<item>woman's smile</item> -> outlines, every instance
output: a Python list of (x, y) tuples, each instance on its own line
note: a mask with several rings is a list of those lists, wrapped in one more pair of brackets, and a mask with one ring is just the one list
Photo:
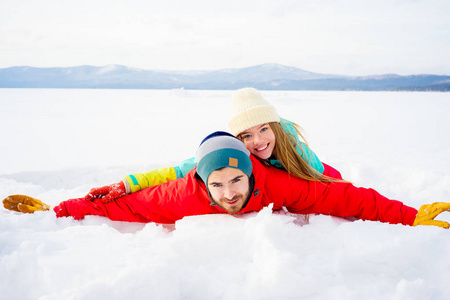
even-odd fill
[(267, 150), (267, 148), (269, 144), (269, 143), (264, 146), (260, 148), (257, 148), (256, 151), (264, 151), (266, 148)]

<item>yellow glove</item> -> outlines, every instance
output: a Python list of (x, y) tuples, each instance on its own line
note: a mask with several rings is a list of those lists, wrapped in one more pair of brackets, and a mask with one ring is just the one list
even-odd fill
[(33, 213), (36, 211), (48, 211), (51, 207), (37, 199), (28, 196), (22, 195), (13, 195), (9, 196), (3, 200), (3, 205), (6, 209), (24, 213)]
[(450, 211), (450, 203), (440, 202), (430, 204), (422, 205), (419, 210), (417, 214), (416, 218), (412, 226), (423, 225), (430, 225), (437, 226), (448, 229), (450, 226), (450, 224), (444, 221), (437, 221), (433, 219), (443, 211)]

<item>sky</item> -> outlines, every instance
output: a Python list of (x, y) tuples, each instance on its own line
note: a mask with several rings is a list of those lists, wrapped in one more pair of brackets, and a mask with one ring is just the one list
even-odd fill
[(361, 76), (366, 75), (394, 73), (401, 75), (422, 74), (450, 75), (450, 0), (324, 0), (312, 1), (290, 0), (241, 0), (237, 1), (225, 0), (169, 0), (163, 1), (141, 0), (20, 0), (0, 0), (0, 69), (15, 66), (51, 67), (66, 67), (84, 65), (104, 66), (114, 64), (149, 70), (210, 70), (247, 67), (267, 63), (277, 63), (319, 73)]

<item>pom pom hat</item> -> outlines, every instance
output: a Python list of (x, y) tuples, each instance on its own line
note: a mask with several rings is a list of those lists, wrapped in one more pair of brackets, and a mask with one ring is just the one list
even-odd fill
[(238, 169), (250, 177), (252, 173), (252, 164), (249, 156), (250, 152), (245, 147), (244, 143), (227, 132), (217, 131), (207, 136), (201, 143), (196, 153), (197, 169), (197, 173), (206, 185), (209, 175), (214, 171), (226, 167)]
[(280, 122), (280, 118), (277, 113), (275, 107), (269, 104), (255, 88), (244, 88), (236, 91), (232, 96), (231, 113), (231, 119), (229, 122), (229, 127), (232, 134), (236, 136), (250, 128), (257, 125), (272, 122)]

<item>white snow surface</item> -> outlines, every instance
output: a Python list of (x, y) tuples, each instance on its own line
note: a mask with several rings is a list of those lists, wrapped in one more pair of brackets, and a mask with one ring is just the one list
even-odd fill
[[(172, 226), (117, 222), (93, 215), (79, 222), (69, 218), (56, 218), (52, 211), (26, 215), (8, 211), (1, 207), (0, 212), (0, 299), (324, 299), (450, 299), (450, 231), (435, 227), (413, 227), (366, 221), (350, 221), (324, 215), (311, 215), (308, 224), (302, 217), (281, 212), (272, 212), (269, 208), (239, 218), (227, 215), (209, 215), (184, 218)], [(203, 137), (216, 130), (227, 130), (231, 91), (139, 90), (0, 89), (0, 198), (15, 194), (25, 194), (36, 197), (53, 206), (66, 199), (84, 196), (90, 188), (117, 182), (125, 175), (173, 165), (192, 156)], [(301, 125), (311, 147), (322, 160), (341, 171), (343, 177), (358, 186), (371, 187), (388, 197), (417, 208), (422, 204), (450, 200), (450, 117), (450, 93), (378, 92), (333, 92), (263, 91), (263, 95), (275, 106), (280, 115)], [(450, 213), (442, 213), (439, 219), (450, 221)]]

